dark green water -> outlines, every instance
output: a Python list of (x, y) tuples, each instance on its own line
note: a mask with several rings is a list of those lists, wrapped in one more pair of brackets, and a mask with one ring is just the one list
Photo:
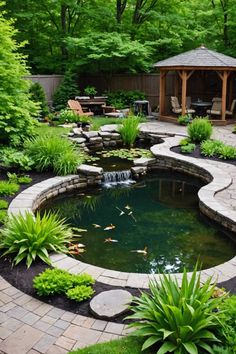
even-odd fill
[[(187, 178), (182, 175), (159, 172), (159, 173), (131, 186), (87, 190), (85, 196), (81, 191), (72, 195), (63, 195), (51, 201), (42, 209), (57, 211), (61, 216), (66, 217), (71, 225), (88, 230), (78, 241), (86, 245), (86, 252), (77, 258), (83, 261), (95, 265), (110, 269), (128, 272), (155, 273), (160, 272), (177, 272), (182, 271), (184, 266), (189, 270), (193, 270), (195, 263), (199, 258), (205, 268), (212, 267), (228, 260), (236, 255), (236, 244), (229, 237), (206, 218), (200, 214), (198, 207), (197, 191), (200, 187), (200, 183), (192, 178)], [(147, 255), (130, 251), (142, 249), (147, 246)], [(113, 230), (105, 231), (104, 228), (111, 224), (116, 226)], [(108, 237), (119, 242), (104, 242)], [(99, 224), (102, 228), (94, 228), (93, 224)], [(126, 213), (120, 216), (120, 209)], [(131, 208), (126, 210), (127, 204)]]

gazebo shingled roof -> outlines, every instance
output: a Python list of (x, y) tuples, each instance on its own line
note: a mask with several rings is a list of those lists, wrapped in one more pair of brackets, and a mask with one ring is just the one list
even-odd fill
[(181, 79), (182, 81), (182, 115), (184, 115), (186, 111), (186, 104), (187, 82), (188, 80), (195, 71), (215, 71), (221, 80), (222, 82), (222, 99), (221, 122), (222, 124), (226, 124), (226, 110), (227, 88), (227, 82), (229, 77), (231, 77), (230, 84), (229, 101), (232, 102), (232, 92), (233, 82), (231, 73), (236, 71), (236, 58), (235, 58), (210, 50), (202, 45), (201, 47), (180, 54), (158, 62), (153, 65), (160, 70), (160, 82), (159, 105), (160, 118), (171, 118), (165, 115), (165, 98), (166, 76), (169, 71), (176, 71)]
[(158, 68), (165, 67), (192, 67), (190, 68), (196, 67), (200, 68), (207, 67), (217, 68), (221, 67), (228, 68), (236, 68), (236, 58), (231, 57), (211, 50), (203, 46), (186, 52), (158, 62), (153, 66)]

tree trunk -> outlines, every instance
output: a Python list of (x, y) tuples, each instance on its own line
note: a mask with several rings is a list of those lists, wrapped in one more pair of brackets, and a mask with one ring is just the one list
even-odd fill
[(116, 20), (119, 25), (121, 22), (122, 16), (125, 10), (127, 4), (127, 0), (117, 0), (116, 3)]

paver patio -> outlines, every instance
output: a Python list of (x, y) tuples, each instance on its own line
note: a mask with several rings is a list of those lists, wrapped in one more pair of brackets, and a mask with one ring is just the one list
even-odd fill
[[(64, 354), (73, 349), (82, 347), (99, 342), (108, 341), (127, 334), (128, 330), (125, 325), (112, 322), (103, 321), (67, 312), (44, 303), (27, 295), (10, 285), (7, 281), (0, 277), (0, 353), (9, 354)], [(236, 210), (236, 167), (232, 165), (224, 164), (224, 167), (233, 179), (232, 185), (224, 191), (217, 193), (216, 199), (230, 210)], [(169, 123), (157, 122), (143, 123), (141, 129), (161, 133), (171, 133), (184, 135), (186, 132), (186, 128)], [(226, 143), (236, 146), (236, 142), (235, 135), (232, 134), (232, 125), (223, 127), (214, 127), (214, 138), (220, 139)], [(222, 163), (211, 161), (208, 163), (218, 166), (222, 169)]]

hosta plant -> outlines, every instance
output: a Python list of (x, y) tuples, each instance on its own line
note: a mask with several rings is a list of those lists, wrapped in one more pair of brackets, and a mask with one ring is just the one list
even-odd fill
[(191, 153), (195, 150), (196, 146), (195, 144), (191, 143), (189, 143), (189, 144), (181, 146), (181, 148), (180, 148), (182, 153)]
[(215, 284), (211, 285), (212, 280), (210, 277), (202, 286), (200, 282), (200, 276), (195, 268), (190, 279), (188, 280), (186, 269), (184, 272), (181, 285), (179, 286), (176, 278), (173, 278), (169, 275), (164, 275), (159, 282), (153, 280), (150, 284), (150, 294), (144, 292), (140, 298), (134, 298), (134, 305), (130, 307), (134, 314), (128, 317), (136, 321), (129, 326), (138, 328), (133, 334), (139, 336), (147, 337), (142, 348), (143, 350), (150, 347), (155, 344), (160, 346), (156, 353), (161, 354), (172, 352), (176, 354), (196, 354), (203, 352), (213, 353), (212, 344), (219, 342), (215, 335), (217, 328), (222, 327), (219, 318), (219, 313), (216, 309), (223, 298), (211, 298), (214, 291)]
[(68, 243), (72, 237), (72, 232), (63, 218), (60, 220), (56, 214), (46, 213), (42, 216), (38, 213), (35, 216), (28, 212), (23, 215), (11, 216), (2, 230), (0, 230), (0, 249), (7, 249), (2, 255), (14, 254), (13, 262), (15, 265), (25, 259), (26, 261), (27, 267), (30, 267), (31, 263), (38, 257), (46, 263), (50, 264), (49, 251), (60, 252), (67, 252), (66, 243)]
[(224, 145), (224, 144), (222, 141), (218, 140), (206, 140), (202, 142), (201, 145), (200, 150), (201, 148), (201, 154), (203, 154), (205, 156), (211, 157), (218, 156), (219, 152)]
[(20, 186), (16, 183), (11, 182), (3, 180), (1, 181), (0, 182), (0, 196), (14, 195), (19, 190)]

